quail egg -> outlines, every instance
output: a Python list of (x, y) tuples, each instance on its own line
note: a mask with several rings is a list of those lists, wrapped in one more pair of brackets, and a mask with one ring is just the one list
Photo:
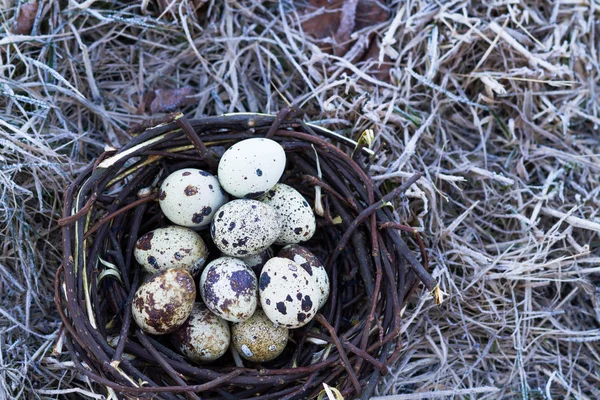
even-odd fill
[(190, 316), (181, 327), (174, 332), (171, 336), (172, 343), (178, 351), (193, 360), (199, 362), (203, 362), (212, 361), (222, 356), (228, 348), (230, 339), (230, 331), (228, 323), (224, 320), (210, 311), (204, 304), (197, 302), (194, 305)]
[(291, 328), (298, 328), (308, 323), (316, 314), (318, 307), (320, 295), (320, 291), (315, 281), (307, 271), (294, 261), (285, 258), (275, 257), (267, 261), (262, 270), (259, 281), (259, 295), (262, 308), (268, 318), (273, 322)]
[(234, 322), (241, 322), (252, 316), (257, 306), (257, 278), (253, 271), (240, 260), (232, 257), (221, 257), (208, 264), (200, 277), (200, 293), (205, 304), (215, 314), (226, 320)]
[(316, 227), (315, 215), (309, 204), (299, 192), (290, 186), (283, 184), (276, 184), (273, 188), (266, 192), (259, 200), (273, 207), (278, 214), (281, 227), (281, 232), (275, 242), (277, 244), (292, 244), (307, 241), (314, 235)]
[(282, 326), (278, 326), (268, 319), (263, 311), (259, 309), (247, 321), (232, 324), (232, 343), (235, 348), (242, 357), (250, 361), (259, 362), (265, 362), (273, 360), (281, 354), (285, 348), (288, 340), (288, 329)]
[(272, 250), (269, 248), (258, 254), (240, 258), (244, 263), (254, 271), (257, 277), (259, 276), (263, 266), (273, 255)]
[(277, 215), (273, 208), (256, 200), (244, 199), (231, 201), (220, 208), (213, 219), (211, 226), (211, 235), (214, 243), (225, 255), (237, 257), (244, 257), (259, 254), (270, 246), (280, 234), (280, 227)]
[(177, 226), (171, 226), (163, 228), (159, 228), (149, 232), (140, 237), (136, 243), (134, 250), (134, 256), (137, 262), (149, 273), (155, 273), (170, 268), (184, 268), (189, 270), (192, 275), (196, 275), (204, 265), (208, 254), (207, 248), (203, 240), (198, 233), (188, 228)]
[(162, 211), (171, 222), (182, 226), (196, 228), (208, 225), (217, 209), (227, 202), (228, 196), (222, 189), (217, 178), (208, 172), (199, 169), (187, 168), (173, 172), (163, 181), (159, 193), (159, 204)]
[(196, 294), (196, 288), (193, 278), (186, 269), (175, 268), (162, 271), (155, 275), (148, 281), (140, 286), (134, 295), (132, 306), (132, 316), (139, 327), (144, 331), (151, 334), (160, 335), (173, 332), (182, 325), (191, 313)]
[(278, 253), (278, 257), (286, 258), (294, 261), (308, 272), (315, 281), (319, 289), (320, 295), (318, 309), (322, 308), (329, 296), (330, 286), (328, 275), (323, 265), (314, 254), (304, 247), (294, 244), (283, 247), (282, 250)]
[(284, 149), (275, 141), (265, 138), (252, 138), (238, 142), (227, 149), (221, 158), (218, 167), (218, 178), (225, 191), (237, 198), (255, 198), (261, 195), (274, 186), (282, 176), (286, 163), (286, 157)]

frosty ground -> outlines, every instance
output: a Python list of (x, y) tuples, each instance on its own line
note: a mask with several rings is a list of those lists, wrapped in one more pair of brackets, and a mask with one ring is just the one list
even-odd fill
[(57, 224), (64, 192), (69, 182), (108, 145), (117, 147), (129, 141), (128, 127), (168, 111), (181, 110), (190, 118), (229, 112), (276, 112), (289, 102), (305, 110), (307, 118), (355, 139), (367, 128), (375, 131), (373, 179), (387, 191), (417, 171), (425, 174), (396, 208), (399, 219), (419, 229), (432, 259), (432, 272), (446, 296), (443, 304), (436, 307), (429, 293), (421, 289), (404, 312), (404, 354), (378, 387), (378, 395), (397, 395), (397, 400), (464, 396), (468, 398), (600, 398), (600, 253), (600, 194), (599, 83), (600, 8), (595, 1), (503, 2), (359, 1), (339, 1), (255, 2), (152, 1), (108, 3), (91, 0), (42, 2), (37, 7), (20, 1), (0, 1), (0, 228), (0, 398), (54, 398), (61, 393), (101, 398), (102, 389), (78, 374), (65, 353), (52, 352), (61, 325), (53, 303), (54, 275), (60, 260), (60, 231)]

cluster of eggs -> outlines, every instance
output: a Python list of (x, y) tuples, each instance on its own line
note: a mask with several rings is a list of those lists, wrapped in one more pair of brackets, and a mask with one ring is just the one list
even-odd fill
[[(242, 140), (230, 147), (220, 159), (217, 177), (203, 170), (188, 168), (173, 172), (162, 182), (159, 193), (159, 203), (164, 216), (176, 225), (156, 229), (141, 236), (134, 247), (134, 258), (150, 276), (137, 290), (132, 301), (132, 316), (141, 330), (154, 335), (169, 334), (176, 349), (189, 358), (199, 362), (212, 361), (222, 356), (231, 344), (243, 358), (256, 362), (270, 361), (282, 353), (288, 341), (288, 329), (299, 328), (308, 323), (325, 303), (329, 294), (329, 280), (325, 269), (316, 256), (298, 244), (312, 238), (316, 227), (315, 216), (309, 204), (300, 193), (290, 186), (278, 182), (285, 170), (286, 158), (283, 148), (275, 141), (264, 138)], [(208, 248), (198, 231), (210, 226), (210, 236), (221, 255), (207, 264)], [(196, 301), (196, 280), (197, 276), (201, 301)], [(283, 246), (274, 258), (272, 245)]]

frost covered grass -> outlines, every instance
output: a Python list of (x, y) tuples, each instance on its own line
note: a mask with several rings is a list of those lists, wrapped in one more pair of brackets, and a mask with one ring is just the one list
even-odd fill
[[(337, 2), (206, 2), (200, 1), (82, 2), (70, 1), (42, 2), (34, 9), (19, 1), (3, 0), (0, 7), (0, 398), (53, 398), (62, 393), (99, 398), (106, 392), (79, 375), (56, 343), (61, 325), (53, 303), (53, 283), (61, 248), (58, 224), (65, 185), (108, 144), (117, 147), (129, 140), (128, 127), (166, 111), (181, 110), (190, 118), (229, 112), (276, 112), (288, 102), (305, 109), (308, 118), (355, 139), (366, 129), (374, 130), (372, 177), (388, 191), (418, 170), (425, 174), (404, 200), (395, 204), (400, 219), (420, 231), (431, 256), (433, 272), (447, 298), (441, 306), (434, 305), (430, 295), (421, 290), (404, 312), (404, 354), (378, 387), (378, 395), (404, 399), (452, 397), (479, 398), (600, 398), (600, 245), (599, 36), (600, 7), (593, 1), (564, 1), (546, 5), (531, 1), (461, 2), (391, 1), (378, 7), (377, 15), (366, 19), (353, 0), (336, 12)], [(318, 26), (334, 26), (333, 32), (321, 32)], [(362, 6), (376, 7), (375, 2), (361, 1)]]

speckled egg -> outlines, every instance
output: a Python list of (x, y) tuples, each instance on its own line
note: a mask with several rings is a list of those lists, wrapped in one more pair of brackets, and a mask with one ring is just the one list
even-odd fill
[(275, 141), (265, 138), (252, 138), (238, 142), (227, 149), (221, 158), (218, 167), (218, 178), (225, 191), (237, 198), (255, 198), (261, 195), (274, 186), (282, 176), (286, 163), (286, 157), (284, 149)]
[(244, 257), (258, 254), (267, 249), (276, 239), (280, 233), (280, 227), (277, 215), (273, 208), (256, 200), (241, 199), (231, 201), (220, 208), (213, 219), (211, 226), (211, 234), (214, 243), (225, 255), (237, 257)]
[(196, 286), (190, 273), (186, 269), (175, 268), (165, 270), (153, 276), (150, 280), (139, 287), (134, 296), (132, 304), (132, 316), (137, 325), (144, 331), (151, 334), (159, 335), (171, 333), (181, 326), (190, 315), (196, 296)]
[(279, 244), (293, 244), (309, 240), (315, 232), (316, 226), (315, 216), (312, 209), (309, 204), (299, 192), (290, 186), (283, 184), (277, 184), (264, 195), (259, 198), (259, 200), (273, 207), (278, 214), (281, 227), (281, 233), (274, 243)]
[(264, 265), (273, 255), (271, 248), (269, 248), (258, 254), (240, 258), (244, 263), (254, 271), (257, 277), (261, 275), (260, 274)]
[(264, 265), (259, 281), (259, 293), (261, 306), (267, 317), (273, 322), (291, 328), (298, 328), (308, 323), (316, 314), (319, 302), (320, 292), (313, 277), (304, 269), (294, 261), (284, 258), (276, 257), (271, 259)]
[(197, 362), (204, 362), (216, 360), (220, 357), (227, 351), (230, 340), (230, 331), (228, 323), (224, 320), (210, 311), (204, 304), (197, 302), (194, 305), (190, 316), (181, 327), (174, 332), (171, 337), (172, 342), (176, 349), (182, 354)]
[(329, 296), (330, 290), (330, 284), (328, 275), (323, 265), (315, 255), (306, 248), (295, 244), (291, 244), (282, 248), (278, 254), (278, 257), (286, 258), (294, 261), (308, 272), (315, 281), (319, 289), (320, 295), (318, 309), (322, 308)]
[(184, 268), (189, 270), (192, 275), (196, 275), (204, 265), (208, 254), (207, 248), (203, 240), (198, 233), (188, 228), (177, 226), (170, 226), (163, 228), (159, 228), (145, 234), (138, 239), (134, 248), (134, 256), (137, 262), (148, 272), (153, 274), (169, 268)]
[(223, 319), (234, 322), (241, 322), (252, 316), (257, 306), (257, 278), (253, 271), (240, 260), (232, 257), (221, 257), (208, 264), (200, 277), (200, 291), (202, 299), (208, 308)]
[(255, 312), (253, 316), (244, 322), (232, 324), (232, 343), (235, 348), (242, 357), (250, 361), (259, 362), (265, 362), (273, 360), (281, 354), (285, 348), (288, 341), (288, 329), (282, 326), (274, 324), (271, 320), (269, 320), (263, 311), (259, 309)]
[(170, 221), (181, 226), (196, 228), (208, 225), (211, 221), (216, 210), (228, 201), (228, 196), (222, 189), (217, 178), (208, 172), (199, 169), (187, 168), (173, 172), (163, 181), (159, 193), (159, 202), (161, 210)]

